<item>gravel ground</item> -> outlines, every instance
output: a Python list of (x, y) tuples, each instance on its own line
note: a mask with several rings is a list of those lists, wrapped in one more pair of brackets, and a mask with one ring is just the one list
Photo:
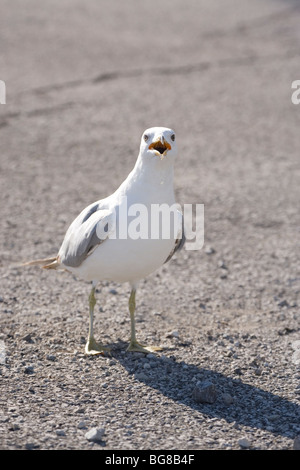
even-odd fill
[[(236, 450), (241, 449), (279, 450), (296, 448), (300, 433), (299, 236), (299, 139), (300, 107), (291, 103), (291, 82), (299, 78), (300, 2), (260, 1), (202, 1), (165, 0), (114, 2), (69, 0), (13, 2), (3, 0), (0, 21), (1, 40), (0, 73), (7, 86), (7, 105), (0, 105), (1, 224), (0, 229), (0, 445), (2, 449), (128, 449)], [(56, 254), (69, 224), (84, 206), (113, 192), (135, 164), (141, 134), (145, 128), (159, 125), (176, 129), (180, 149), (175, 176), (177, 202), (205, 204), (205, 244), (201, 251), (185, 250), (142, 282), (137, 295), (137, 330), (140, 340), (164, 346), (162, 354), (125, 353), (129, 335), (128, 286), (104, 283), (97, 288), (95, 335), (113, 348), (109, 357), (86, 357), (83, 352), (88, 330), (88, 297), (90, 286), (66, 273), (47, 272), (34, 268), (18, 268), (18, 262)], [(92, 428), (100, 429), (95, 443)]]

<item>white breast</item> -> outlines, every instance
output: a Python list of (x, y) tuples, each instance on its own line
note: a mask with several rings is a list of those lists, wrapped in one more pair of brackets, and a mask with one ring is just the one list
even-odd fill
[(123, 240), (111, 239), (107, 239), (104, 243), (98, 246), (90, 256), (77, 268), (67, 268), (72, 272), (87, 281), (98, 281), (105, 280), (119, 282), (133, 282), (145, 277), (160, 267), (165, 262), (175, 243), (175, 239), (156, 240), (146, 239), (148, 240), (141, 239), (135, 240), (127, 239)]

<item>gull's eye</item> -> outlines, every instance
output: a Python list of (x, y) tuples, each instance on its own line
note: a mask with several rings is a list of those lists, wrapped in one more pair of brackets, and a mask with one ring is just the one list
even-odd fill
[(173, 141), (175, 141), (175, 134), (172, 134), (171, 139)]
[(144, 137), (144, 141), (147, 142), (149, 138), (149, 136), (145, 134)]

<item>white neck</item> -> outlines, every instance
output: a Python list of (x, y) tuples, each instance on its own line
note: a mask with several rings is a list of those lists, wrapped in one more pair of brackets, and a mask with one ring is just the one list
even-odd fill
[(161, 160), (159, 156), (153, 156), (148, 159), (142, 158), (140, 153), (132, 171), (120, 187), (118, 191), (130, 197), (131, 193), (138, 192), (142, 200), (150, 199), (154, 202), (159, 202), (174, 203), (173, 174), (174, 176), (173, 160), (167, 156)]
[(133, 174), (144, 184), (150, 183), (154, 187), (159, 187), (163, 185), (169, 186), (173, 187), (173, 176), (174, 172), (173, 163), (173, 159), (166, 156), (161, 160), (159, 156), (148, 157), (147, 159), (142, 158), (141, 154), (139, 154), (135, 166), (133, 170)]

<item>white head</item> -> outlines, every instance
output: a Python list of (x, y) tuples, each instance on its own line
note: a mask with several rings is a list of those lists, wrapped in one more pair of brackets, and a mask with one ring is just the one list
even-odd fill
[(143, 134), (141, 139), (140, 154), (145, 158), (164, 160), (172, 159), (177, 153), (176, 138), (175, 133), (172, 129), (163, 127), (154, 127), (145, 130)]

